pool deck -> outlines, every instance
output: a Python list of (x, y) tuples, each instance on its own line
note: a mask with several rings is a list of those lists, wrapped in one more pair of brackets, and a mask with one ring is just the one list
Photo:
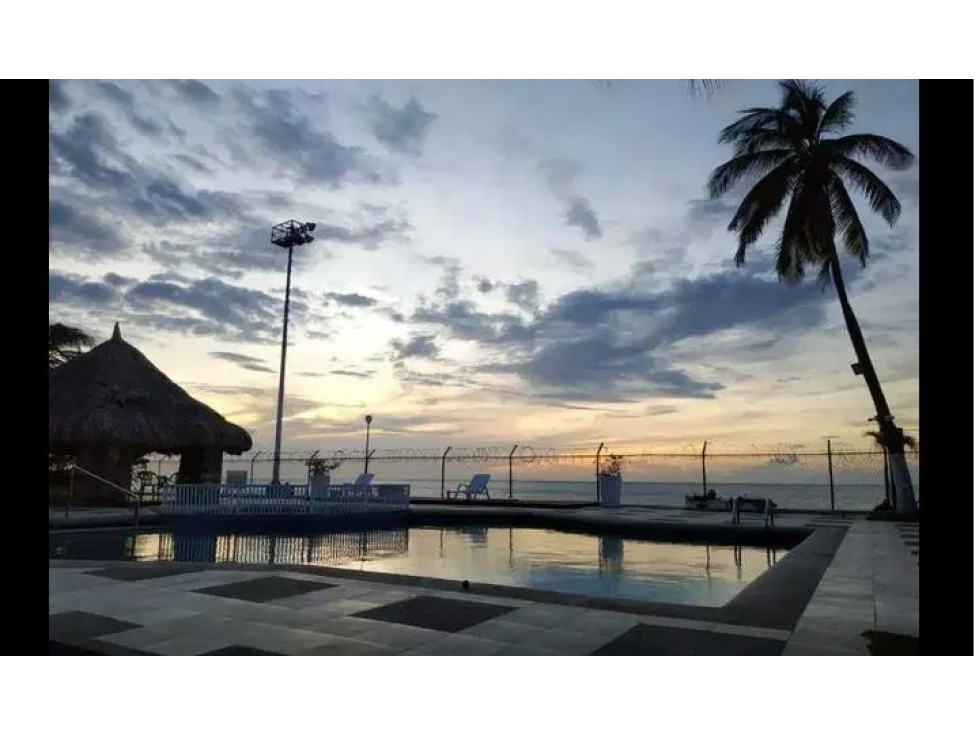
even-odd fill
[[(466, 591), (455, 581), (319, 567), (108, 561), (49, 561), (49, 636), (52, 654), (369, 654), (502, 655), (819, 654), (838, 655), (869, 654), (862, 633), (873, 629), (918, 636), (917, 526), (822, 514), (790, 513), (776, 517), (776, 528), (811, 534), (780, 562), (724, 606), (715, 608), (609, 599), (475, 583)], [(459, 521), (588, 524), (598, 531), (624, 527), (630, 531), (714, 532), (731, 524), (726, 514), (632, 507), (560, 509), (456, 506), (412, 507), (414, 523)], [(103, 510), (73, 512), (71, 526), (130, 521), (131, 512)], [(763, 532), (760, 516), (743, 515), (742, 533)]]

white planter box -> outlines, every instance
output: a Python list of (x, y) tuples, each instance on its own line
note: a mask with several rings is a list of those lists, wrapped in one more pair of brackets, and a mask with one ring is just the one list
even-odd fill
[(328, 473), (321, 475), (313, 475), (310, 479), (309, 488), (311, 497), (313, 501), (325, 501), (329, 499), (329, 494), (330, 476)]
[(599, 483), (600, 504), (604, 507), (620, 507), (622, 476), (599, 476)]

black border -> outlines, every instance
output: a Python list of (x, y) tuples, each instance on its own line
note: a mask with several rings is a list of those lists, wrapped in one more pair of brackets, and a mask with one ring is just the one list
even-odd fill
[[(9, 453), (6, 469), (7, 486), (4, 492), (4, 515), (5, 573), (13, 578), (7, 581), (15, 600), (7, 609), (16, 618), (8, 624), (18, 633), (9, 636), (3, 649), (5, 655), (47, 655), (47, 570), (38, 557), (44, 540), (40, 533), (47, 520), (47, 503), (40, 479), (47, 474), (47, 455), (40, 453), (46, 442), (46, 419), (41, 409), (47, 366), (41, 341), (47, 291), (47, 248), (40, 246), (40, 224), (48, 221), (48, 81), (42, 79), (7, 81), (7, 98), (16, 101), (0, 119), (7, 158), (5, 168), (8, 185), (5, 190), (8, 231), (7, 248), (7, 296), (9, 356), (4, 372), (9, 391), (5, 408)], [(35, 541), (35, 522), (39, 537)], [(38, 399), (31, 398), (36, 389)]]
[(922, 80), (919, 85), (920, 127), (918, 159), (920, 200), (919, 258), (920, 285), (920, 365), (919, 380), (920, 430), (926, 444), (920, 464), (919, 482), (925, 487), (920, 529), (923, 550), (920, 555), (920, 621), (921, 655), (973, 655), (973, 538), (974, 486), (973, 475), (973, 389), (975, 376), (973, 358), (973, 264), (975, 243), (973, 233), (973, 112), (974, 82), (970, 80)]

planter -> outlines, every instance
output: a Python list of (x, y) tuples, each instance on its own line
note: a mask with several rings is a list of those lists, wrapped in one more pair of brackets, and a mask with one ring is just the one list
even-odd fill
[(607, 476), (599, 475), (599, 486), (600, 504), (604, 507), (620, 507), (622, 476)]
[(315, 474), (310, 477), (309, 484), (310, 495), (313, 501), (329, 501), (330, 474), (326, 474)]

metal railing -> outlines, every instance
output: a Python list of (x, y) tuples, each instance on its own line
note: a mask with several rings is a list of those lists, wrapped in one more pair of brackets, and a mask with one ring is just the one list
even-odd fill
[(115, 489), (121, 493), (128, 499), (134, 502), (134, 524), (139, 523), (142, 500), (139, 494), (123, 487), (107, 479), (76, 464), (73, 464), (70, 470), (69, 479), (69, 485), (65, 508), (65, 518), (69, 517), (72, 505), (74, 492), (74, 481), (75, 473), (79, 472), (88, 477), (96, 480), (106, 485)]
[[(821, 441), (803, 448), (797, 445), (747, 446), (742, 450), (714, 443), (692, 443), (672, 452), (645, 450), (616, 451), (605, 442), (600, 447), (548, 448), (511, 444), (502, 447), (419, 449), (378, 448), (370, 451), (369, 468), (387, 481), (412, 484), (412, 497), (444, 498), (445, 490), (469, 479), (476, 473), (491, 473), (489, 489), (492, 499), (506, 498), (527, 501), (596, 502), (597, 478), (602, 463), (612, 452), (620, 457), (623, 469), (622, 503), (684, 508), (687, 496), (706, 495), (712, 490), (719, 499), (738, 496), (771, 497), (779, 510), (846, 511), (870, 511), (886, 498), (886, 456), (881, 450), (860, 449), (838, 442)], [(323, 450), (282, 453), (282, 477), (301, 483), (308, 481), (306, 465), (316, 455), (340, 466), (335, 473), (350, 471), (352, 476), (361, 472), (365, 459), (364, 450)], [(264, 450), (245, 455), (224, 457), (224, 467), (248, 471), (249, 485), (268, 481), (272, 453)], [(161, 476), (176, 472), (179, 458), (149, 458), (149, 465)], [(906, 458), (916, 493), (920, 496), (917, 450), (908, 450)]]
[(401, 511), (409, 509), (410, 497), (410, 484), (375, 484), (362, 486), (346, 484), (312, 485), (304, 484), (254, 485), (202, 484), (175, 484), (162, 488), (159, 513), (173, 515), (268, 515), (300, 514), (323, 515)]

